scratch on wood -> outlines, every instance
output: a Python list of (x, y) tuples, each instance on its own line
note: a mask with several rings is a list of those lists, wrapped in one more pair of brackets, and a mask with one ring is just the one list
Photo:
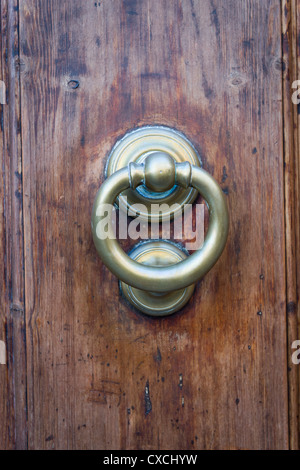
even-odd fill
[(179, 388), (182, 389), (183, 387), (183, 375), (181, 374), (179, 374)]
[(120, 405), (121, 401), (122, 390), (121, 390), (119, 382), (110, 380), (102, 380), (100, 384), (94, 388), (88, 391), (87, 396), (87, 401), (101, 404), (106, 405), (113, 400), (116, 404), (117, 408)]
[(131, 342), (133, 343), (139, 342), (143, 343), (145, 339), (149, 334), (148, 332), (147, 334), (140, 336), (136, 338)]
[(147, 416), (152, 410), (152, 404), (150, 399), (149, 382), (148, 380), (145, 387), (145, 392), (144, 396), (145, 402), (145, 415)]
[(161, 362), (162, 358), (161, 353), (159, 347), (157, 347), (157, 353), (154, 357), (155, 361), (159, 363)]

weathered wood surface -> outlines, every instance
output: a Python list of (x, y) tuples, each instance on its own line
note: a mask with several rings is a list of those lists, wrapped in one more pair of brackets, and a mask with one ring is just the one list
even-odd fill
[[(284, 135), (282, 17), (283, 5), (274, 0), (269, 2), (233, 0), (227, 2), (147, 0), (57, 1), (22, 0), (19, 11), (22, 154), (22, 195), (24, 226), (26, 350), (22, 356), (26, 372), (20, 394), (27, 387), (26, 422), (19, 428), (2, 402), (0, 412), (11, 420), (15, 438), (0, 430), (0, 445), (36, 449), (126, 449), (268, 449), (289, 448), (287, 350), (285, 216)], [(155, 123), (176, 127), (191, 139), (200, 153), (204, 166), (222, 186), (228, 199), (231, 221), (228, 244), (219, 262), (197, 287), (194, 297), (184, 311), (166, 319), (150, 319), (132, 310), (119, 295), (118, 280), (103, 267), (93, 245), (90, 227), (90, 213), (95, 194), (103, 179), (107, 155), (117, 138), (133, 127)], [(1, 365), (0, 393), (11, 404), (14, 390)], [(22, 217), (22, 208), (12, 201), (13, 191), (7, 197), (11, 207)], [(9, 235), (1, 225), (1, 246), (7, 246)], [(22, 278), (17, 281), (21, 310), (23, 306)], [(14, 148), (14, 166), (18, 161), (19, 141)], [(10, 246), (19, 251), (16, 237)], [(16, 403), (24, 412), (21, 395)], [(3, 296), (1, 300), (6, 308), (10, 301)], [(23, 344), (20, 330), (17, 344)]]
[(284, 169), (285, 191), (285, 215), (286, 237), (286, 275), (287, 294), (286, 302), (287, 306), (288, 372), (290, 449), (299, 449), (299, 366), (292, 361), (292, 345), (300, 336), (300, 331), (298, 324), (300, 318), (298, 301), (299, 295), (299, 272), (297, 273), (297, 265), (299, 266), (299, 233), (300, 226), (299, 195), (299, 168), (298, 125), (298, 108), (291, 98), (291, 94), (295, 91), (293, 87), (298, 77), (297, 62), (298, 62), (297, 23), (297, 0), (282, 2), (282, 39), (283, 61), (283, 120), (284, 142)]
[(3, 0), (1, 4), (1, 74), (6, 90), (5, 104), (0, 105), (1, 109), (1, 129), (0, 134), (1, 156), (0, 211), (1, 220), (0, 225), (0, 256), (1, 276), (0, 299), (0, 340), (5, 342), (7, 350), (7, 367), (0, 364), (0, 394), (1, 398), (0, 411), (1, 422), (0, 439), (0, 448), (18, 448), (22, 449), (27, 447), (26, 361), (24, 295), (23, 217), (21, 135), (20, 115), (19, 56), (19, 46), (18, 29), (19, 25), (18, 8), (18, 2)]
[[(298, 104), (297, 109), (297, 113), (294, 112), (295, 145), (296, 171), (296, 190), (295, 194), (296, 204), (297, 223), (295, 228), (296, 232), (296, 255), (299, 261), (300, 245), (300, 116), (300, 107)], [(296, 4), (295, 12), (296, 16), (296, 28), (297, 33), (295, 38), (296, 42), (297, 72), (297, 79), (299, 79), (300, 73), (300, 40), (299, 42), (300, 34), (300, 4), (299, 0)], [(298, 318), (296, 335), (298, 340), (300, 337), (300, 307), (299, 303), (300, 293), (300, 262), (297, 262), (297, 269), (297, 316)], [(298, 432), (298, 437), (297, 441), (299, 450), (300, 446), (300, 371), (298, 367), (298, 374), (297, 378), (298, 382), (298, 386), (295, 393), (298, 395), (298, 409), (295, 410), (295, 414), (298, 418), (298, 423), (297, 421), (298, 429), (294, 432)]]
[[(299, 102), (296, 108), (295, 104), (293, 110), (294, 134), (294, 145), (295, 167), (295, 223), (296, 241), (295, 250), (297, 286), (297, 300), (295, 308), (297, 318), (297, 322), (295, 322), (293, 341), (300, 338), (300, 306), (299, 302), (300, 294), (300, 264), (299, 260), (300, 246), (300, 105)], [(294, 75), (295, 80), (299, 80), (300, 74), (300, 1), (293, 2), (293, 8), (292, 13), (294, 18), (293, 25), (294, 32), (292, 38), (294, 45), (294, 61), (296, 73)], [(296, 421), (296, 423), (291, 431), (291, 435), (294, 431), (295, 437), (291, 436), (291, 441), (295, 443), (294, 448), (300, 448), (300, 369), (298, 365), (295, 384), (295, 399), (296, 407), (291, 409), (290, 418), (292, 421)]]

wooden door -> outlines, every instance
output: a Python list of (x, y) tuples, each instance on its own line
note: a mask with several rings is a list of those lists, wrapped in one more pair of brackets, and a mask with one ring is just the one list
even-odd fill
[[(0, 339), (5, 345), (7, 358), (0, 367), (1, 419), (0, 448), (59, 449), (283, 449), (298, 448), (299, 426), (299, 367), (291, 361), (291, 343), (299, 338), (297, 323), (297, 250), (299, 239), (299, 156), (297, 152), (299, 137), (297, 106), (291, 101), (292, 84), (297, 78), (300, 3), (294, 0), (229, 0), (225, 2), (209, 0), (1, 0), (1, 75), (6, 87), (6, 104), (1, 105), (1, 221), (0, 230), (1, 282)], [(120, 296), (118, 281), (101, 263), (92, 241), (90, 218), (94, 197), (104, 178), (106, 159), (115, 142), (129, 130), (148, 124), (162, 124), (180, 130), (196, 145), (205, 169), (213, 175), (225, 192), (230, 213), (230, 230), (226, 249), (216, 265), (197, 286), (193, 297), (183, 311), (162, 319), (149, 318), (133, 310)]]

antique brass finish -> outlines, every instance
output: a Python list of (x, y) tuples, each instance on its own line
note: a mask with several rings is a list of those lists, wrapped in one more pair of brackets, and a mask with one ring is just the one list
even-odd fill
[[(95, 198), (92, 214), (92, 230), (95, 246), (103, 262), (121, 281), (124, 294), (135, 306), (146, 313), (157, 316), (172, 313), (182, 307), (185, 302), (180, 302), (180, 296), (184, 295), (187, 300), (192, 291), (181, 292), (186, 288), (191, 286), (211, 269), (220, 256), (225, 246), (228, 234), (229, 218), (228, 211), (224, 195), (221, 189), (214, 179), (204, 170), (187, 162), (176, 163), (173, 158), (163, 153), (156, 152), (148, 156), (146, 163), (133, 163), (111, 175), (102, 185)], [(97, 226), (104, 216), (102, 209), (104, 204), (113, 204), (116, 200), (120, 193), (130, 188), (134, 190), (141, 185), (149, 185), (152, 189), (167, 191), (173, 184), (185, 189), (191, 186), (202, 195), (208, 205), (210, 217), (209, 226), (204, 243), (201, 249), (186, 257), (179, 262), (174, 263), (179, 254), (170, 248), (169, 244), (167, 249), (164, 241), (154, 246), (141, 245), (139, 251), (135, 251), (129, 256), (123, 251), (114, 236), (113, 227), (108, 223), (107, 238), (101, 239), (97, 234)], [(159, 313), (158, 302), (159, 294), (165, 294), (160, 297), (162, 309)], [(178, 291), (172, 301), (169, 293)], [(137, 293), (136, 289), (142, 290), (153, 294)], [(157, 259), (157, 252), (162, 256), (162, 262)], [(131, 286), (126, 289), (124, 284)]]
[[(138, 309), (144, 313), (154, 316), (164, 316), (169, 315), (179, 310), (188, 302), (192, 295), (194, 290), (194, 284), (185, 288), (179, 290), (163, 293), (155, 293), (137, 289), (121, 281), (120, 284), (122, 292), (128, 301)], [(161, 267), (178, 263), (187, 257), (183, 250), (171, 242), (160, 240), (155, 241), (150, 241), (137, 245), (129, 255), (131, 259), (136, 261), (145, 265)]]
[[(148, 156), (156, 152), (160, 152), (171, 156), (176, 163), (188, 162), (193, 165), (199, 167), (201, 166), (200, 158), (192, 144), (184, 135), (173, 129), (162, 126), (146, 126), (134, 130), (128, 133), (115, 145), (110, 154), (106, 169), (106, 174), (107, 178), (120, 169), (126, 167), (131, 163), (144, 163)], [(142, 204), (147, 208), (147, 212), (139, 211), (139, 216), (147, 221), (152, 220), (156, 221), (175, 216), (180, 213), (184, 205), (193, 202), (197, 196), (197, 192), (192, 188), (182, 188), (174, 185), (163, 191), (157, 191), (142, 184), (134, 191), (130, 189), (124, 191), (118, 197), (116, 202), (119, 207), (129, 211), (129, 215), (135, 216), (137, 212), (133, 204)], [(165, 204), (171, 206), (177, 204), (170, 211), (165, 209), (160, 212), (150, 204)]]

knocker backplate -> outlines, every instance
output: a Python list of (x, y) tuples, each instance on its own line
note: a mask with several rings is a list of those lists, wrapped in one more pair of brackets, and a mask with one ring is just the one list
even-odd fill
[[(190, 141), (181, 133), (171, 128), (160, 126), (146, 126), (134, 130), (128, 133), (115, 144), (110, 154), (106, 168), (106, 176), (107, 178), (117, 171), (127, 166), (130, 162), (143, 163), (147, 156), (155, 152), (164, 152), (171, 156), (178, 163), (189, 161), (193, 166), (202, 167), (199, 155)], [(157, 222), (166, 219), (175, 217), (182, 212), (185, 204), (192, 204), (197, 196), (197, 191), (191, 188), (186, 189), (175, 186), (168, 191), (161, 193), (151, 191), (143, 185), (134, 190), (130, 189), (123, 192), (119, 197), (116, 202), (120, 209), (127, 211), (128, 215), (134, 217), (138, 216), (148, 222), (153, 221)], [(158, 207), (165, 203), (166, 206)], [(140, 206), (135, 207), (136, 203)]]

